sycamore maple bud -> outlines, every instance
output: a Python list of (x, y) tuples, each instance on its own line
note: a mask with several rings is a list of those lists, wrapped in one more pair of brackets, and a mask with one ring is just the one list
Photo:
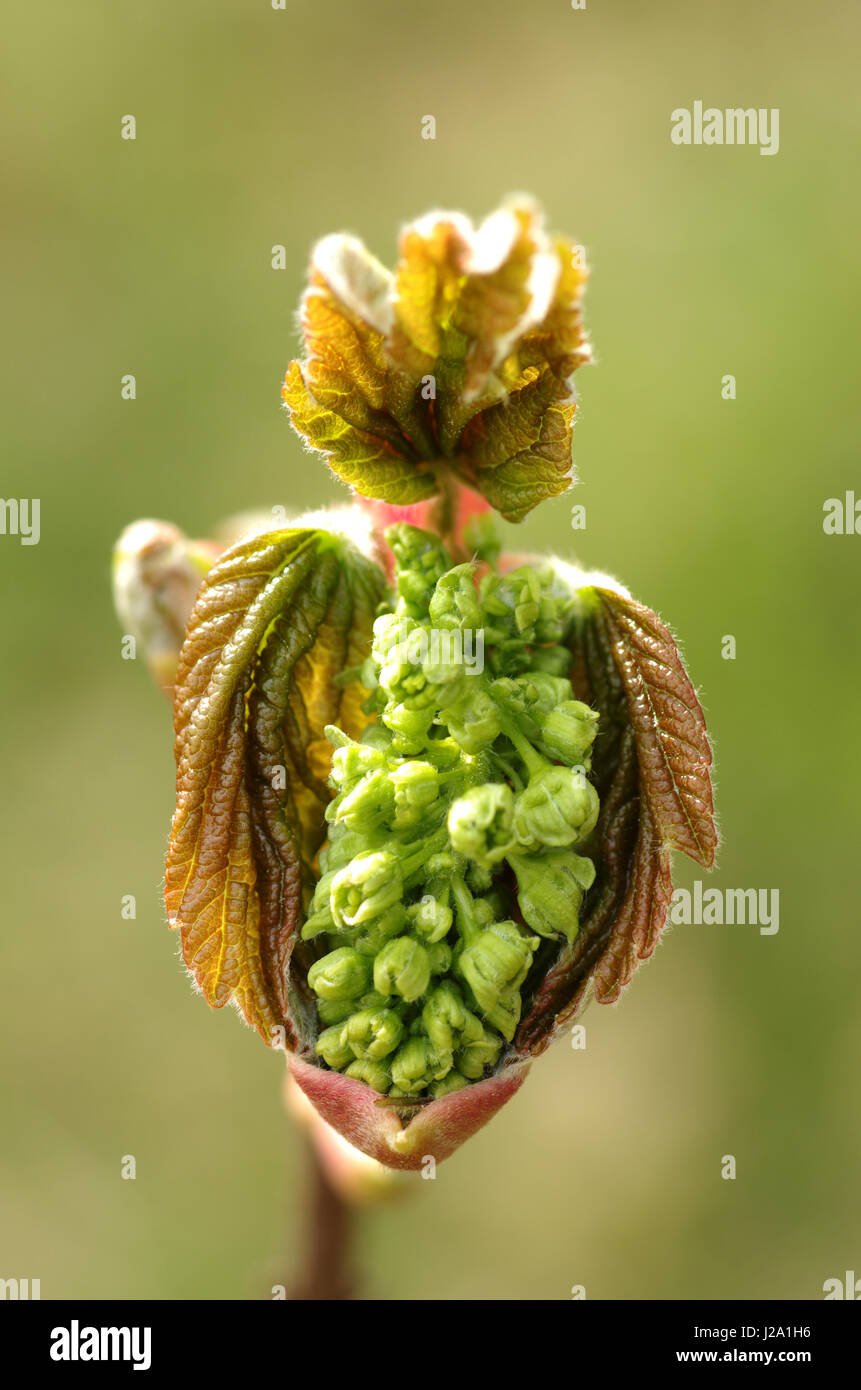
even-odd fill
[(442, 709), (440, 717), (448, 727), (451, 735), (466, 754), (475, 755), (493, 743), (500, 733), (502, 725), (499, 707), (484, 688), (478, 687), (458, 704)]
[(403, 882), (400, 864), (396, 855), (383, 851), (358, 854), (342, 869), (335, 874), (330, 887), (330, 902), (333, 918), (339, 926), (348, 927), (372, 921), (401, 900), (403, 889)]
[(427, 1037), (416, 1035), (407, 1040), (391, 1061), (391, 1075), (393, 1083), (403, 1095), (415, 1094), (424, 1090), (433, 1082), (442, 1080), (452, 1068), (451, 1054), (439, 1053)]
[(427, 532), (405, 523), (396, 523), (386, 529), (385, 538), (396, 559), (395, 581), (402, 611), (413, 617), (420, 618), (426, 615), (430, 597), (437, 582), (449, 567), (449, 560), (439, 539)]
[(374, 986), (379, 993), (388, 996), (396, 993), (408, 1003), (421, 997), (427, 989), (431, 978), (431, 961), (426, 947), (414, 937), (404, 934), (387, 943), (374, 960), (373, 967)]
[(438, 1051), (452, 1053), (465, 1041), (473, 1041), (482, 1037), (484, 1031), (481, 1023), (466, 1006), (459, 990), (453, 983), (446, 982), (436, 987), (428, 997), (422, 1011), (421, 1020), (425, 1032)]
[(517, 797), (514, 810), (514, 830), (519, 844), (526, 849), (545, 847), (564, 847), (585, 839), (595, 827), (600, 808), (597, 792), (580, 769), (549, 766), (532, 776), (526, 788)]
[(430, 1093), (433, 1099), (439, 1099), (456, 1091), (461, 1090), (470, 1084), (467, 1076), (453, 1068), (442, 1080), (433, 1083), (430, 1087)]
[(363, 955), (376, 956), (383, 947), (403, 930), (406, 922), (406, 914), (402, 904), (398, 902), (376, 917), (351, 928), (342, 928), (340, 934), (348, 939), (349, 944)]
[(549, 756), (557, 758), (570, 765), (580, 762), (586, 757), (596, 737), (599, 714), (584, 702), (568, 699), (550, 709), (540, 721), (540, 743)]
[(417, 903), (410, 905), (406, 910), (411, 932), (427, 944), (432, 944), (442, 941), (451, 928), (453, 921), (452, 909), (429, 892)]
[[(333, 786), (340, 792), (347, 791), (367, 775), (387, 768), (387, 760), (384, 752), (364, 742), (360, 743), (350, 740), (337, 743), (332, 754), (330, 777)], [(344, 738), (334, 726), (326, 726), (324, 732), (331, 743), (337, 735), (340, 740)]]
[(450, 570), (439, 579), (429, 602), (429, 616), (432, 627), (453, 630), (471, 629), (476, 630), (482, 626), (482, 612), (477, 592), (473, 580), (474, 566), (470, 563), (457, 566)]
[(318, 1056), (322, 1057), (329, 1067), (339, 1070), (345, 1068), (354, 1060), (355, 1054), (349, 1043), (345, 1041), (343, 1024), (336, 1024), (325, 1029), (321, 1032), (316, 1041), (315, 1050)]
[(481, 786), (471, 788), (450, 805), (447, 822), (450, 841), (455, 850), (487, 869), (499, 863), (513, 847), (515, 842), (512, 830), (514, 811), (514, 795), (505, 783), (488, 783)]
[(454, 1060), (458, 1071), (470, 1080), (477, 1080), (483, 1076), (486, 1068), (495, 1066), (501, 1050), (503, 1039), (483, 1026), (480, 1035), (469, 1039), (457, 1052)]
[(409, 760), (402, 763), (389, 774), (389, 784), (392, 790), (394, 809), (393, 825), (399, 829), (405, 829), (421, 823), (429, 807), (437, 800), (440, 788), (439, 773), (431, 763), (420, 760)]
[(362, 1081), (379, 1093), (385, 1093), (389, 1088), (391, 1081), (389, 1070), (383, 1062), (365, 1058), (354, 1060), (346, 1069), (344, 1074), (351, 1078)]
[(353, 1014), (343, 1026), (342, 1035), (345, 1043), (349, 1045), (355, 1057), (376, 1060), (386, 1057), (399, 1046), (404, 1032), (403, 1024), (398, 1014), (393, 1009), (363, 1009)]
[(308, 971), (308, 981), (310, 988), (325, 1000), (345, 1000), (357, 998), (367, 990), (371, 981), (373, 968), (371, 959), (348, 947), (339, 947), (314, 963)]
[(487, 1014), (493, 1009), (507, 989), (518, 989), (525, 979), (531, 965), (533, 954), (539, 943), (538, 938), (524, 935), (513, 921), (502, 921), (479, 933), (461, 950), (456, 966), (457, 972), (469, 987), (480, 1009)]
[(329, 805), (326, 810), (326, 820), (342, 822), (348, 829), (359, 831), (371, 830), (389, 821), (395, 809), (395, 792), (390, 773), (384, 769), (378, 769), (363, 776), (347, 791)]
[(404, 704), (389, 701), (383, 709), (380, 717), (393, 734), (392, 748), (398, 754), (409, 756), (423, 752), (429, 739), (429, 732), (435, 717), (435, 710), (432, 705), (419, 709), (410, 709)]
[(526, 924), (542, 937), (554, 938), (564, 935), (571, 944), (579, 929), (579, 911), (584, 894), (593, 884), (596, 872), (593, 861), (570, 850), (550, 850), (537, 855), (510, 854), (508, 860), (516, 875), (518, 887), (518, 904)]

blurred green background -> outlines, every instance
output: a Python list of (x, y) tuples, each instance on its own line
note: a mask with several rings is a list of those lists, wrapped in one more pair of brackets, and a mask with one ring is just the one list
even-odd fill
[[(616, 1009), (590, 1009), (585, 1052), (559, 1045), (537, 1063), (521, 1095), (408, 1199), (363, 1218), (360, 1258), (366, 1297), (566, 1299), (576, 1283), (592, 1298), (821, 1298), (823, 1280), (861, 1267), (858, 912), (859, 537), (823, 535), (822, 502), (858, 485), (859, 8), (839, 0), (709, 4), (480, 0), (348, 3), (344, 0), (202, 0), (29, 5), (13, 0), (6, 20), (2, 80), (6, 213), (3, 497), (41, 497), (41, 544), (2, 537), (2, 1151), (0, 1155), (0, 1276), (41, 1278), (42, 1297), (255, 1298), (295, 1269), (305, 1194), (303, 1147), (281, 1108), (282, 1062), (228, 1011), (212, 1013), (191, 992), (163, 917), (159, 886), (174, 789), (170, 718), (140, 662), (123, 662), (109, 595), (109, 549), (128, 520), (155, 514), (203, 536), (224, 516), (255, 506), (297, 509), (345, 495), (301, 449), (280, 409), (281, 374), (297, 348), (293, 316), (314, 239), (348, 228), (391, 264), (399, 224), (436, 205), (484, 216), (506, 192), (529, 189), (545, 204), (551, 225), (585, 243), (593, 270), (587, 310), (598, 364), (579, 373), (578, 493), (543, 506), (509, 536), (523, 549), (553, 548), (616, 574), (674, 624), (700, 689), (716, 744), (723, 849), (713, 885), (780, 890), (780, 933), (762, 937), (755, 927), (677, 926)], [(670, 144), (670, 111), (695, 102), (780, 108), (780, 152)], [(587, 506), (586, 532), (570, 530), (571, 501)], [(137, 376), (137, 400), (120, 400), (122, 374)], [(120, 140), (123, 115), (137, 117), (137, 141)], [(121, 919), (121, 896), (137, 895), (137, 919)], [(422, 115), (436, 116), (437, 140), (420, 139)], [(124, 1154), (137, 1157), (137, 1180), (120, 1179)], [(724, 374), (737, 376), (737, 400), (721, 399)], [(737, 1180), (720, 1179), (724, 1154), (736, 1156)], [(737, 660), (721, 659), (723, 635), (737, 637)], [(275, 244), (287, 246), (286, 271), (269, 265)], [(678, 860), (679, 884), (697, 875)]]

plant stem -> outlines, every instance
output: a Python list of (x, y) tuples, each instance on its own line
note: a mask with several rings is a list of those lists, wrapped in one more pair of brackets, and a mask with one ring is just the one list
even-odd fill
[(343, 1301), (353, 1297), (354, 1281), (350, 1266), (350, 1253), (355, 1215), (328, 1181), (312, 1141), (308, 1140), (306, 1144), (310, 1177), (310, 1193), (306, 1208), (305, 1261), (302, 1276), (290, 1296), (293, 1301)]

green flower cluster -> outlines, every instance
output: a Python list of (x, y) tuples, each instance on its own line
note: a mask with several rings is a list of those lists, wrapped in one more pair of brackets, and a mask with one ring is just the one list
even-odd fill
[(356, 675), (372, 693), (367, 710), (377, 716), (358, 743), (330, 725), (333, 799), (327, 808), (328, 840), (319, 857), (320, 875), (302, 935), (307, 940), (323, 935), (331, 948), (308, 973), (322, 1027), (315, 1049), (326, 1064), (392, 1097), (443, 1096), (483, 1077), (513, 1038), (521, 1016), (522, 992), (541, 938), (574, 940), (583, 896), (595, 878), (593, 861), (576, 852), (596, 826), (600, 803), (588, 775), (598, 715), (575, 697), (567, 675), (571, 656), (563, 644), (572, 620), (572, 596), (550, 565), (525, 566), (503, 576), (491, 570), (476, 584), (474, 563), (452, 566), (439, 540), (403, 523), (385, 533), (396, 559), (394, 608), (376, 618), (371, 656)]

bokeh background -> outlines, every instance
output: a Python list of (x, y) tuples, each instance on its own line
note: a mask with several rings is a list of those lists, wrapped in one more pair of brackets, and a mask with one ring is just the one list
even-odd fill
[[(525, 548), (553, 547), (616, 574), (674, 624), (700, 689), (716, 744), (723, 849), (713, 885), (780, 890), (780, 933), (762, 937), (754, 926), (675, 927), (617, 1008), (588, 1011), (586, 1051), (559, 1045), (538, 1063), (521, 1094), (429, 1182), (413, 1178), (403, 1201), (363, 1218), (359, 1257), (366, 1297), (567, 1299), (576, 1283), (592, 1298), (821, 1298), (823, 1281), (861, 1267), (858, 912), (859, 536), (825, 536), (822, 502), (861, 485), (858, 458), (859, 8), (842, 0), (672, 3), (464, 0), (287, 0), (201, 0), (30, 5), (14, 0), (4, 25), (2, 109), (6, 202), (3, 497), (41, 497), (41, 544), (0, 537), (2, 688), (0, 1277), (40, 1277), (43, 1297), (257, 1298), (296, 1268), (305, 1189), (303, 1146), (281, 1108), (282, 1063), (228, 1010), (213, 1014), (191, 992), (163, 917), (159, 883), (174, 792), (170, 716), (139, 663), (123, 661), (109, 594), (109, 549), (128, 520), (155, 514), (203, 536), (224, 516), (252, 507), (296, 509), (344, 496), (323, 467), (303, 454), (279, 406), (280, 376), (297, 347), (293, 316), (313, 240), (349, 228), (391, 263), (399, 223), (440, 204), (483, 216), (509, 191), (530, 190), (545, 204), (551, 224), (586, 245), (593, 270), (587, 308), (598, 364), (581, 372), (577, 495), (545, 505), (509, 537)], [(672, 145), (669, 112), (697, 101), (780, 109), (780, 151)], [(586, 532), (570, 530), (572, 500), (587, 507)], [(120, 400), (122, 374), (137, 376), (137, 400)], [(120, 140), (122, 115), (136, 115), (137, 141)], [(137, 919), (121, 919), (121, 895), (136, 895)], [(436, 116), (437, 140), (419, 138), (424, 114)], [(736, 375), (737, 400), (721, 399), (721, 378)], [(737, 1180), (721, 1180), (723, 1155), (736, 1156)], [(737, 660), (721, 659), (723, 635), (737, 637)], [(137, 1158), (136, 1181), (120, 1179), (125, 1154)], [(275, 244), (286, 245), (286, 270), (270, 268)], [(697, 876), (679, 860), (679, 884)]]

